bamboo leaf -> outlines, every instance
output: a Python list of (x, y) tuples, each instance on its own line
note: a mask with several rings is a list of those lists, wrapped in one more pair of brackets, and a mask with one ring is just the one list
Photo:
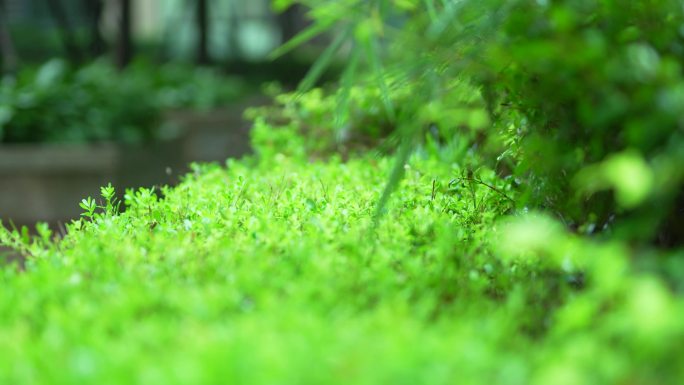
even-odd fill
[(347, 27), (342, 33), (336, 35), (332, 43), (326, 48), (313, 65), (305, 77), (301, 82), (298, 88), (299, 93), (305, 92), (312, 88), (324, 72), (329, 66), (335, 54), (350, 37), (352, 29), (351, 27)]
[(335, 127), (338, 131), (344, 125), (349, 114), (349, 101), (352, 85), (354, 82), (360, 59), (361, 51), (357, 49), (353, 49), (348, 63), (340, 79), (341, 87), (338, 99), (337, 108), (335, 112)]
[(456, 22), (454, 20), (458, 12), (466, 3), (462, 1), (453, 1), (445, 4), (444, 9), (441, 14), (437, 19), (433, 21), (428, 29), (427, 33), (428, 37), (432, 39), (436, 38), (443, 33), (446, 28), (450, 25), (454, 24)]
[(319, 22), (307, 28), (279, 47), (274, 50), (268, 57), (272, 60), (278, 58), (291, 51), (295, 48), (330, 29), (335, 24), (332, 22)]
[(392, 121), (396, 120), (396, 114), (394, 106), (391, 99), (388, 87), (386, 83), (379, 50), (376, 39), (370, 37), (365, 41), (363, 42), (374, 74), (375, 80), (377, 81), (381, 94), (382, 101), (387, 114)]
[(432, 22), (434, 23), (437, 19), (438, 18), (436, 10), (434, 4), (433, 0), (424, 0), (424, 3), (431, 21)]

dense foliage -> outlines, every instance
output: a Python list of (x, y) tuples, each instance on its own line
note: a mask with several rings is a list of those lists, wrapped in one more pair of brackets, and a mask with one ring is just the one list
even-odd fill
[[(69, 225), (64, 239), (55, 241), (45, 225), (32, 238), (26, 230), (0, 231), (0, 242), (24, 255), (23, 263), (2, 267), (0, 301), (1, 383), (174, 383), (411, 384), (494, 383), (511, 384), (678, 383), (684, 376), (684, 256), (681, 218), (683, 136), (681, 119), (684, 10), (677, 1), (399, 0), (311, 0), (314, 25), (279, 52), (331, 28), (337, 35), (296, 92), (277, 96), (275, 107), (252, 110), (254, 156), (227, 162), (227, 168), (197, 165), (177, 188), (128, 190), (120, 203), (111, 185), (102, 189), (102, 198), (82, 200), (83, 217)], [(336, 88), (312, 88), (336, 55), (346, 55), (348, 64)]]
[(113, 66), (104, 62), (98, 62), (73, 70), (63, 61), (55, 59), (36, 69), (26, 69), (16, 75), (7, 75), (0, 85), (0, 142), (9, 143), (62, 142), (66, 143), (114, 141), (133, 143), (154, 140), (165, 134), (158, 129), (163, 110), (189, 108), (204, 110), (224, 105), (246, 94), (247, 88), (239, 79), (222, 76), (210, 69), (191, 69), (176, 65), (167, 65), (156, 67), (140, 62), (120, 72)]
[(540, 214), (498, 224), (497, 219), (511, 207), (503, 183), (490, 171), (481, 173), (481, 183), (450, 183), (462, 170), (427, 157), (414, 156), (406, 168), (405, 178), (387, 206), (386, 219), (374, 224), (374, 210), (392, 164), (387, 158), (363, 157), (348, 161), (313, 162), (280, 153), (265, 142), (256, 141), (259, 158), (228, 162), (228, 168), (197, 166), (180, 186), (156, 192), (146, 189), (125, 193), (125, 212), (119, 214), (113, 188), (104, 187), (101, 199), (82, 201), (83, 218), (69, 226), (67, 237), (55, 244), (44, 226), (32, 241), (19, 232), (2, 234), (1, 240), (26, 254), (25, 272), (8, 266), (1, 271), (0, 316), (0, 380), (4, 383), (138, 383), (153, 384), (234, 382), (255, 384), (386, 383), (438, 384), (495, 382), (517, 384), (558, 382), (579, 383), (612, 382), (657, 383), (682, 376), (683, 306), (655, 275), (635, 272), (629, 265), (629, 251), (618, 244), (599, 244), (567, 234), (558, 223)]
[[(319, 60), (320, 67), (330, 62), (338, 50), (345, 53), (345, 40), (352, 48), (341, 87), (322, 98), (326, 113), (338, 116), (338, 131), (362, 132), (370, 126), (352, 112), (365, 99), (364, 116), (378, 115), (387, 131), (403, 132), (403, 138), (413, 141), (431, 130), (447, 141), (469, 142), (480, 159), (473, 167), (483, 164), (496, 168), (502, 177), (510, 176), (524, 194), (518, 204), (550, 210), (568, 226), (589, 234), (607, 230), (624, 239), (670, 247), (684, 242), (682, 215), (684, 209), (682, 164), (684, 151), (682, 108), (684, 104), (684, 42), (681, 33), (684, 15), (679, 1), (545, 1), (530, 0), (438, 1), (341, 1), (309, 0), (316, 23), (294, 43), (335, 27), (341, 37)], [(307, 84), (312, 85), (322, 69), (315, 68)], [(358, 137), (344, 133), (340, 138)], [(278, 1), (283, 7), (292, 1)], [(364, 96), (354, 98), (359, 89)]]

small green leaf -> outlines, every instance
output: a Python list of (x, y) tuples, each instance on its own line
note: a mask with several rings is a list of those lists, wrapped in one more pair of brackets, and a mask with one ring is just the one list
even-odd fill
[(272, 60), (276, 59), (291, 51), (295, 48), (321, 34), (333, 27), (334, 23), (330, 22), (319, 22), (304, 30), (290, 40), (274, 50), (268, 57)]

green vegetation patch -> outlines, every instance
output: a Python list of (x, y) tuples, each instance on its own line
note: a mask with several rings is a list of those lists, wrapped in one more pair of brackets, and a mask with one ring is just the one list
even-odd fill
[(510, 195), (489, 169), (464, 178), (459, 167), (417, 154), (404, 168), (405, 176), (382, 218), (375, 220), (375, 208), (393, 164), (387, 159), (368, 156), (343, 162), (310, 163), (277, 153), (258, 160), (229, 161), (227, 169), (198, 165), (179, 187), (156, 191), (145, 189), (126, 192), (121, 214), (112, 187), (103, 188), (100, 200), (83, 200), (84, 217), (68, 226), (68, 234), (60, 241), (51, 241), (49, 230), (42, 225), (33, 239), (19, 231), (0, 233), (1, 242), (23, 252), (26, 257), (23, 270), (12, 264), (0, 270), (3, 289), (0, 293), (0, 382), (30, 384), (61, 383), (136, 384), (210, 383), (373, 384), (382, 383), (439, 384), (491, 382), (517, 384), (565, 379), (573, 383), (635, 379), (648, 383), (681, 375), (682, 305), (657, 278), (630, 273), (626, 265), (627, 251), (615, 245), (594, 244), (574, 238), (552, 220), (538, 215), (519, 216), (510, 223), (496, 222), (496, 218), (511, 210)]
[[(0, 384), (387, 384), (679, 384), (684, 376), (684, 255), (681, 219), (684, 152), (681, 115), (684, 53), (680, 35), (684, 14), (678, 1), (558, 1), (308, 0), (315, 23), (276, 54), (333, 26), (340, 31), (296, 92), (277, 96), (275, 106), (252, 110), (254, 157), (228, 162), (226, 168), (199, 165), (174, 189), (126, 191), (120, 203), (112, 186), (103, 187), (101, 197), (82, 200), (83, 218), (70, 224), (60, 241), (42, 224), (33, 238), (26, 229), (0, 232), (0, 241), (25, 257), (0, 268)], [(353, 46), (338, 89), (312, 88), (349, 37)], [(194, 100), (182, 81), (158, 100), (184, 105)]]
[(175, 64), (168, 64), (157, 67), (143, 61), (137, 62), (122, 71), (103, 61), (96, 61), (79, 68), (70, 68), (65, 61), (54, 59), (37, 68), (27, 68), (14, 75), (7, 75), (0, 78), (0, 143), (86, 143), (112, 141), (116, 142), (137, 143), (165, 139), (169, 135), (159, 128), (164, 111), (183, 109), (206, 111), (228, 105), (248, 95), (250, 91), (243, 79), (222, 75), (217, 71), (204, 68), (194, 69)]

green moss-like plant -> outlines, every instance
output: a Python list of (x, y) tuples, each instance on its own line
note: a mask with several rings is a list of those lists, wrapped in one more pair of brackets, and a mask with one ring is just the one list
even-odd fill
[(374, 222), (375, 208), (393, 163), (388, 158), (369, 156), (315, 163), (281, 153), (267, 142), (259, 142), (256, 158), (228, 162), (227, 168), (198, 165), (177, 188), (128, 190), (124, 197), (125, 212), (120, 213), (112, 186), (102, 188), (102, 198), (83, 200), (84, 216), (68, 226), (67, 236), (55, 242), (44, 225), (33, 238), (23, 231), (1, 231), (0, 241), (25, 255), (24, 268), (6, 264), (0, 271), (0, 382), (25, 384), (120, 383), (136, 384), (213, 383), (371, 384), (393, 382), (417, 384), (546, 383), (566, 380), (575, 383), (672, 383), (682, 375), (683, 304), (658, 277), (629, 268), (629, 251), (618, 244), (598, 244), (574, 237), (549, 217), (525, 215), (501, 223), (497, 218), (510, 211), (516, 194), (489, 169), (470, 174), (433, 156), (415, 155), (404, 168), (405, 176), (380, 221)]

